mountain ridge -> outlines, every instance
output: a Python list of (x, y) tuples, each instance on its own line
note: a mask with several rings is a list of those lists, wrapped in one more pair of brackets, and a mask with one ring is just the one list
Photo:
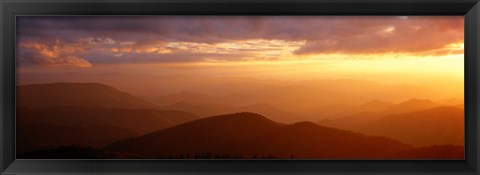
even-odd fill
[(121, 126), (142, 134), (155, 131), (162, 128), (166, 128), (171, 126), (193, 120), (198, 119), (198, 116), (190, 113), (179, 111), (166, 111), (151, 109), (127, 109), (105, 108), (66, 107), (52, 107), (39, 109), (35, 109), (22, 107), (17, 107), (17, 125), (26, 125), (47, 123), (54, 124), (58, 124), (68, 126), (86, 126), (103, 124)]
[(157, 108), (157, 106), (133, 96), (128, 93), (119, 90), (113, 87), (99, 83), (79, 83), (57, 82), (56, 83), (40, 84), (34, 84), (17, 86), (17, 105), (22, 107), (41, 108), (60, 106), (91, 107), (102, 108), (114, 108), (137, 109), (152, 109)]
[[(389, 153), (412, 147), (401, 142), (384, 137), (368, 136), (362, 134), (344, 130), (320, 126), (311, 122), (299, 122), (288, 125), (274, 122), (263, 116), (252, 113), (236, 113), (200, 119), (138, 137), (124, 140), (106, 146), (105, 149), (113, 151), (128, 152), (145, 156), (167, 156), (170, 154), (193, 154), (205, 152), (209, 152), (221, 154), (229, 154), (233, 155), (244, 154), (251, 156), (255, 154), (264, 155), (277, 155), (281, 157), (287, 157), (291, 155), (295, 155), (295, 157), (312, 158), (330, 158), (381, 157)], [(322, 140), (328, 140), (328, 142), (322, 142)], [(336, 150), (339, 146), (341, 150)], [(356, 144), (357, 141), (360, 145)]]

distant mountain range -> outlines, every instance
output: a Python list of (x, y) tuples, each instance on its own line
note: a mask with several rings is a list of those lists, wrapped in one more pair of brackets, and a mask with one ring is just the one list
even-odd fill
[[(157, 81), (150, 80), (148, 87), (143, 87), (149, 91), (136, 91), (134, 92), (146, 97), (145, 99), (156, 105), (163, 106), (179, 102), (196, 103), (224, 104), (238, 106), (251, 105), (257, 103), (266, 103), (284, 110), (296, 113), (299, 111), (307, 111), (317, 109), (322, 106), (337, 104), (355, 105), (366, 102), (373, 99), (386, 102), (390, 101), (395, 102), (403, 101), (406, 97), (427, 98), (435, 97), (445, 93), (440, 89), (434, 89), (408, 84), (401, 84), (393, 85), (359, 79), (331, 79), (300, 81), (283, 81), (268, 79), (258, 79), (246, 77), (204, 77), (200, 76), (182, 77), (168, 76), (166, 77), (158, 77)], [(150, 86), (155, 86), (157, 90), (152, 91)], [(151, 91), (154, 94), (146, 94)]]
[(366, 125), (357, 131), (368, 134), (385, 136), (396, 139), (415, 146), (442, 145), (447, 144), (464, 145), (464, 111), (456, 107), (439, 107), (435, 108), (400, 114), (390, 115), (384, 117), (377, 121)]
[(397, 104), (390, 106), (384, 110), (380, 111), (380, 113), (385, 114), (398, 114), (411, 112), (421, 110), (430, 109), (436, 107), (443, 106), (439, 104), (427, 99), (418, 99), (414, 98), (407, 101)]
[[(430, 88), (426, 86), (409, 84), (388, 84), (362, 79), (321, 79), (304, 81), (300, 80), (285, 80), (223, 75), (204, 75), (175, 72), (176, 73), (158, 75), (134, 72), (126, 73), (87, 73), (71, 72), (66, 75), (60, 74), (36, 74), (22, 73), (26, 76), (19, 77), (18, 83), (23, 85), (28, 84), (59, 82), (89, 82), (104, 83), (136, 96), (148, 97), (151, 103), (161, 106), (176, 103), (167, 100), (168, 96), (175, 94), (188, 93), (211, 97), (223, 97), (223, 103), (208, 101), (198, 101), (180, 100), (189, 103), (202, 103), (225, 104), (240, 106), (251, 105), (257, 103), (266, 103), (289, 112), (308, 111), (303, 109), (317, 109), (321, 106), (333, 104), (339, 104), (356, 105), (373, 99), (396, 102), (403, 101), (406, 97), (425, 98), (431, 99), (436, 101), (455, 97), (459, 98), (463, 96), (461, 92), (461, 87), (451, 87), (453, 91), (447, 91), (443, 88)], [(436, 81), (440, 84), (449, 85), (447, 82)], [(257, 101), (261, 97), (266, 101)]]
[(316, 117), (316, 120), (323, 119), (335, 119), (364, 112), (377, 112), (388, 108), (394, 105), (394, 103), (385, 101), (377, 100), (372, 100), (367, 102), (360, 105), (335, 104), (328, 105), (318, 106), (312, 109), (306, 109), (303, 111), (299, 111), (299, 113)]
[[(17, 153), (29, 152), (36, 156), (51, 152), (67, 152), (71, 149), (80, 152), (95, 152), (95, 149), (102, 149), (100, 157), (104, 156), (137, 156), (149, 158), (182, 157), (186, 155), (211, 158), (210, 154), (231, 157), (270, 157), (281, 158), (372, 159), (391, 158), (402, 151), (414, 158), (423, 158), (435, 151), (435, 155), (449, 158), (458, 157), (463, 150), (454, 145), (463, 145), (463, 105), (446, 106), (427, 100), (413, 99), (397, 104), (385, 101), (375, 100), (356, 106), (348, 105), (338, 105), (327, 113), (341, 117), (322, 121), (317, 124), (310, 122), (297, 122), (312, 117), (290, 112), (270, 104), (257, 101), (246, 105), (218, 104), (203, 95), (184, 92), (165, 98), (166, 105), (153, 104), (107, 85), (92, 83), (53, 83), (17, 86)], [(231, 94), (229, 98), (239, 98), (242, 103), (253, 96), (246, 97), (239, 94)], [(293, 87), (283, 87), (283, 89), (273, 89), (270, 95), (282, 92)], [(61, 147), (61, 149), (52, 149), (52, 147), (74, 144), (80, 147)], [(31, 153), (31, 151), (43, 149), (43, 151)], [(82, 148), (91, 146), (95, 148)]]
[(159, 130), (200, 118), (197, 116), (188, 112), (169, 110), (159, 110), (156, 106), (109, 86), (101, 84), (81, 83), (53, 83), (48, 84), (20, 86), (17, 88), (18, 92), (17, 100), (18, 104), (16, 113), (18, 150), (20, 152), (36, 149), (48, 145), (77, 144), (87, 146), (103, 146), (114, 141)]
[(376, 101), (378, 100), (368, 102), (359, 106), (355, 106), (343, 110), (346, 112), (340, 112), (335, 115), (340, 116), (344, 116), (331, 119), (326, 119), (320, 122), (320, 124), (344, 128), (355, 129), (364, 125), (375, 121), (387, 115), (404, 113), (428, 109), (441, 106), (441, 105), (431, 101), (431, 100), (412, 99), (398, 104), (394, 104), (387, 102)]
[[(464, 113), (463, 109), (457, 107), (441, 106), (439, 107), (432, 102), (427, 100), (411, 100), (408, 102), (398, 104), (399, 108), (392, 107), (380, 112), (364, 112), (333, 120), (323, 120), (320, 124), (322, 125), (350, 130), (368, 134), (384, 136), (392, 138), (417, 146), (426, 146), (436, 144), (452, 144), (463, 145), (464, 139)], [(418, 106), (410, 105), (410, 103), (420, 103)]]

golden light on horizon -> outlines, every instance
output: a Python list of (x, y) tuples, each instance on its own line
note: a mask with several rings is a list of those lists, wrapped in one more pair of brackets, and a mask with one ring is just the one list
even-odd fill
[[(119, 16), (67, 16), (63, 17), (19, 16), (17, 20), (16, 74), (15, 78), (17, 115), (17, 157), (26, 158), (38, 156), (42, 158), (54, 157), (89, 156), (108, 158), (188, 159), (192, 158), (237, 159), (263, 158), (271, 159), (410, 159), (464, 159), (464, 74), (464, 16), (133, 16), (129, 17)], [(95, 155), (84, 155), (83, 146), (90, 152), (99, 148)], [(252, 132), (244, 132), (248, 124)], [(92, 132), (99, 136), (91, 139)], [(68, 137), (64, 133), (80, 137)]]
[[(156, 40), (150, 40), (151, 35), (137, 34), (132, 37), (104, 36), (100, 35), (63, 40), (59, 38), (51, 42), (43, 42), (39, 40), (27, 40), (19, 43), (19, 47), (30, 51), (39, 55), (33, 57), (34, 66), (21, 67), (19, 70), (26, 72), (59, 72), (63, 71), (76, 72), (129, 72), (154, 75), (177, 74), (192, 74), (206, 76), (244, 76), (261, 79), (273, 79), (295, 81), (322, 79), (362, 79), (390, 84), (432, 84), (440, 80), (449, 81), (458, 87), (463, 85), (464, 46), (462, 25), (455, 19), (448, 19), (444, 21), (424, 20), (432, 25), (438, 25), (438, 30), (425, 33), (425, 25), (410, 17), (402, 17), (389, 22), (355, 21), (367, 28), (358, 33), (345, 31), (341, 26), (327, 30), (330, 26), (325, 25), (317, 26), (319, 31), (288, 25), (274, 34), (261, 32), (269, 27), (261, 29), (259, 33), (235, 33), (228, 38), (223, 34), (211, 33), (195, 36), (177, 36), (165, 39), (161, 37)], [(308, 34), (293, 32), (300, 29)]]

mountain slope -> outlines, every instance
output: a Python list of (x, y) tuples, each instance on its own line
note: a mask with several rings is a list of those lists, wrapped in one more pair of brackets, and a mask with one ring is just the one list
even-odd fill
[(42, 149), (36, 150), (22, 154), (17, 154), (17, 159), (139, 159), (142, 157), (128, 153), (115, 152), (111, 152), (91, 147), (87, 147), (76, 145), (63, 145), (56, 147), (50, 147)]
[(44, 147), (69, 144), (77, 144), (83, 146), (89, 146), (100, 147), (115, 141), (151, 132), (193, 120), (198, 119), (198, 116), (185, 112), (169, 110), (156, 110), (157, 107), (153, 105), (107, 85), (91, 83), (54, 83), (50, 84), (38, 84), (21, 86), (17, 87), (18, 92), (17, 99), (18, 103), (16, 114), (17, 129), (19, 145), (18, 152), (25, 151)]
[(288, 123), (302, 121), (306, 118), (305, 117), (290, 112), (284, 111), (273, 106), (268, 104), (262, 103), (257, 103), (252, 105), (242, 106), (236, 106), (221, 104), (197, 103), (179, 102), (173, 104), (160, 107), (160, 109), (171, 110), (175, 110), (189, 112), (197, 115), (202, 117), (206, 117), (234, 113), (247, 112), (256, 113), (267, 117), (277, 122)]
[(377, 121), (360, 129), (359, 131), (370, 134), (386, 136), (414, 145), (420, 146), (424, 146), (436, 144), (441, 145), (448, 144), (463, 145), (464, 141), (464, 110), (454, 107), (439, 107), (437, 108), (395, 115), (391, 115), (384, 117)]
[(289, 123), (301, 121), (304, 121), (306, 117), (286, 111), (277, 108), (271, 105), (264, 103), (257, 103), (255, 104), (241, 107), (237, 108), (235, 112), (250, 112), (259, 114), (268, 117), (268, 118), (277, 122), (285, 123)]
[[(376, 110), (370, 111), (365, 111), (352, 114), (334, 119), (327, 119), (320, 122), (320, 124), (328, 126), (346, 129), (351, 130), (358, 130), (380, 119), (385, 116), (395, 114), (399, 114), (429, 109), (441, 106), (440, 105), (430, 100), (423, 100), (414, 98), (407, 101), (393, 105), (388, 105), (388, 103), (383, 103), (374, 102), (376, 107), (383, 106), (384, 108), (380, 110)], [(360, 106), (371, 106), (371, 103), (367, 103)], [(357, 111), (361, 108), (356, 108)], [(346, 114), (347, 112), (343, 112)]]
[(398, 114), (416, 111), (421, 110), (429, 109), (441, 106), (441, 105), (430, 100), (426, 99), (419, 99), (413, 98), (409, 100), (392, 106), (391, 106), (383, 111), (380, 112), (383, 114)]
[(148, 98), (148, 100), (157, 105), (161, 106), (184, 102), (191, 103), (214, 103), (216, 98), (205, 95), (186, 91), (182, 91), (182, 92), (175, 93), (161, 96), (153, 98)]
[(360, 105), (347, 105), (343, 104), (319, 106), (314, 109), (307, 110), (303, 113), (310, 115), (314, 115), (317, 120), (320, 115), (320, 119), (324, 119), (331, 120), (351, 115), (354, 115), (359, 113), (370, 112), (378, 112), (386, 109), (394, 105), (393, 103), (384, 101), (376, 100), (372, 100), (367, 102)]
[(17, 105), (22, 107), (37, 108), (42, 108), (60, 106), (88, 107), (95, 108), (113, 108), (136, 109), (149, 109), (156, 108), (156, 106), (133, 96), (127, 93), (118, 90), (112, 87), (103, 84), (93, 83), (53, 83), (49, 84), (37, 84), (18, 86), (17, 89)]
[(385, 136), (416, 146), (426, 146), (436, 144), (446, 144), (463, 145), (464, 137), (464, 113), (462, 109), (455, 107), (443, 106), (445, 107), (440, 107), (399, 114), (385, 114), (370, 112), (359, 113), (355, 115), (334, 120), (325, 120), (320, 123), (324, 125), (345, 129), (367, 134)]
[(434, 146), (429, 146), (404, 150), (392, 155), (392, 158), (399, 159), (464, 159), (464, 147), (462, 146), (450, 145), (432, 145)]
[(53, 107), (41, 109), (32, 109), (19, 107), (17, 110), (17, 124), (21, 125), (52, 124), (75, 127), (97, 125), (113, 125), (129, 129), (140, 134), (144, 134), (150, 132), (169, 127), (199, 118), (195, 115), (190, 113), (178, 111), (168, 111), (148, 109), (124, 109), (102, 108), (67, 107)]
[(236, 110), (234, 106), (218, 104), (200, 103), (195, 103), (185, 102), (181, 101), (183, 102), (179, 102), (167, 105), (160, 107), (160, 109), (169, 110), (175, 110), (189, 112), (197, 115), (201, 117), (206, 117), (230, 113)]
[(387, 108), (393, 106), (391, 105), (395, 105), (391, 102), (389, 102), (377, 100), (371, 100), (357, 107), (359, 110), (374, 111), (380, 111)]
[(397, 151), (410, 148), (410, 146), (394, 140), (382, 137), (374, 137), (337, 129), (324, 127), (308, 122), (298, 123), (290, 125), (280, 124), (272, 121), (260, 115), (252, 113), (237, 113), (233, 114), (211, 117), (197, 120), (142, 136), (117, 142), (106, 147), (107, 150), (123, 152), (129, 152), (149, 157), (156, 157), (173, 156), (181, 154), (194, 154), (205, 153), (252, 156), (257, 154), (260, 155), (273, 155), (281, 157), (288, 157), (293, 155), (297, 158), (378, 158)]
[(280, 124), (274, 122), (267, 119), (262, 116), (250, 113), (239, 113), (228, 115), (211, 117), (190, 122), (143, 136), (118, 142), (106, 147), (110, 150), (123, 150), (126, 152), (137, 152), (137, 154), (148, 156), (158, 156), (166, 154), (180, 154), (190, 152), (190, 153), (211, 152), (220, 151), (231, 146), (239, 141), (247, 138), (258, 133), (273, 129)]
[(16, 138), (17, 152), (20, 154), (28, 151), (59, 145), (69, 145), (73, 144), (86, 146), (101, 147), (111, 143), (117, 141), (136, 136), (138, 136), (138, 133), (125, 128), (109, 125), (98, 125), (83, 127), (73, 127), (50, 124), (41, 124), (39, 125), (21, 125), (17, 126)]

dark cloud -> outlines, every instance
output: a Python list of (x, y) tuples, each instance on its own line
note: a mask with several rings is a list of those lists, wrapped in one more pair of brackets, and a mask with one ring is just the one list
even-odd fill
[(336, 24), (339, 26), (351, 26), (338, 28), (333, 31), (320, 33), (329, 33), (329, 35), (314, 39), (308, 41), (305, 46), (295, 51), (296, 54), (334, 53), (359, 54), (386, 53), (407, 53), (423, 55), (425, 53), (431, 53), (430, 51), (443, 48), (450, 43), (463, 42), (464, 33), (463, 30), (463, 17), (410, 17), (403, 18), (376, 20), (359, 20), (354, 22), (347, 20), (342, 20)]
[[(27, 42), (34, 42), (42, 45), (46, 48), (54, 48), (53, 41), (61, 41), (61, 46), (57, 43), (56, 47), (61, 51), (58, 47), (82, 47), (85, 52), (62, 52), (61, 58), (76, 58), (93, 63), (100, 62), (104, 63), (125, 60), (135, 57), (129, 61), (191, 61), (209, 59), (237, 60), (238, 55), (242, 55), (258, 48), (242, 48), (237, 50), (242, 53), (215, 54), (209, 53), (189, 53), (184, 50), (180, 52), (158, 54), (159, 50), (155, 53), (147, 53), (141, 50), (154, 47), (160, 49), (170, 42), (186, 42), (211, 44), (227, 42), (239, 42), (252, 39), (293, 41), (304, 41), (305, 45), (292, 52), (297, 55), (331, 53), (360, 54), (383, 53), (409, 53), (421, 55), (439, 55), (451, 52), (442, 49), (449, 44), (457, 42), (463, 42), (463, 16), (407, 17), (386, 16), (364, 17), (320, 16), (315, 17), (261, 16), (242, 17), (238, 16), (114, 16), (105, 17), (101, 16), (39, 17), (17, 16), (17, 31), (19, 46)], [(30, 60), (30, 62), (42, 62), (42, 58), (38, 58), (43, 49), (32, 47), (19, 47), (19, 54), (20, 60)], [(129, 53), (111, 52), (115, 48), (131, 49)]]

